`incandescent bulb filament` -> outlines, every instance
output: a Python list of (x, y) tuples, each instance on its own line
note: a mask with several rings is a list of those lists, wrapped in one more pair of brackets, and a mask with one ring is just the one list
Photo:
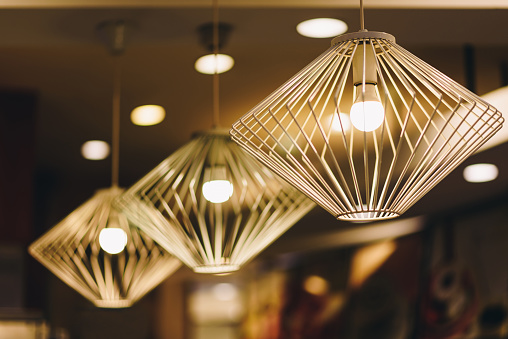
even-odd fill
[(377, 79), (375, 53), (370, 45), (359, 45), (353, 59), (353, 81), (355, 88), (355, 100), (350, 111), (350, 119), (353, 126), (358, 130), (367, 132), (374, 131), (382, 125), (385, 117), (384, 108), (380, 101), (376, 91)]

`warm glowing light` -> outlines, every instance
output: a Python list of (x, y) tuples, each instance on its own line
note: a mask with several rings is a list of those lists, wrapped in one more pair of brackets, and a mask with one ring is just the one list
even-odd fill
[(195, 63), (195, 69), (199, 72), (205, 74), (213, 74), (217, 73), (218, 74), (226, 72), (230, 70), (234, 65), (234, 60), (231, 56), (223, 54), (211, 54), (200, 57)]
[(496, 179), (498, 175), (498, 169), (496, 165), (485, 163), (481, 163), (479, 164), (469, 165), (464, 169), (463, 174), (465, 180), (472, 183), (479, 183), (491, 181)]
[(238, 297), (238, 291), (236, 287), (232, 284), (228, 283), (219, 283), (213, 287), (212, 291), (215, 298), (222, 301), (226, 301), (233, 300)]
[(235, 285), (228, 283), (220, 283), (210, 288), (203, 284), (192, 291), (188, 298), (188, 314), (193, 323), (198, 324), (222, 323), (234, 321), (240, 321), (245, 311), (244, 300), (240, 296), (239, 290)]
[(347, 32), (348, 26), (344, 21), (336, 19), (330, 18), (317, 18), (304, 21), (298, 24), (296, 28), (297, 32), (303, 36), (313, 38), (330, 38)]
[(205, 199), (213, 203), (222, 203), (228, 200), (232, 196), (233, 192), (233, 187), (232, 183), (227, 180), (211, 180), (203, 184), (203, 194)]
[(319, 276), (313, 275), (311, 276), (310, 276), (305, 279), (303, 284), (304, 290), (311, 294), (319, 296), (325, 295), (329, 290), (329, 285), (328, 281), (321, 277)]
[(355, 87), (357, 92), (355, 101), (351, 108), (350, 115), (351, 122), (356, 129), (367, 132), (373, 131), (380, 127), (384, 120), (384, 109), (375, 92), (375, 85), (371, 84), (365, 84), (365, 91), (364, 93), (362, 84)]
[(352, 286), (357, 287), (361, 285), (392, 255), (396, 248), (396, 243), (393, 241), (386, 241), (361, 248), (356, 252), (352, 260), (352, 266), (350, 278)]
[(351, 123), (348, 115), (344, 113), (339, 113), (341, 114), (334, 113), (333, 118), (332, 125), (332, 129), (339, 132), (343, 131), (345, 132), (349, 131)]
[(86, 142), (82, 145), (81, 150), (82, 155), (85, 159), (92, 160), (101, 160), (105, 159), (109, 155), (110, 149), (109, 144), (104, 141), (98, 140), (91, 140)]
[(165, 116), (165, 111), (163, 107), (158, 105), (143, 105), (135, 108), (131, 113), (131, 120), (133, 124), (141, 126), (150, 126), (158, 124), (164, 120)]
[(102, 249), (108, 253), (113, 254), (117, 254), (123, 251), (127, 243), (127, 234), (123, 229), (119, 228), (105, 228), (100, 231), (99, 237), (99, 243)]

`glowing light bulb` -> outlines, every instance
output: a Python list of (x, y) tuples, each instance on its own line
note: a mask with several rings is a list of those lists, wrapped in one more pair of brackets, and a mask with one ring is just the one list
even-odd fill
[(110, 254), (117, 254), (121, 252), (125, 247), (127, 243), (127, 234), (123, 229), (119, 228), (105, 228), (100, 231), (99, 237), (99, 243), (102, 249), (106, 252)]
[(205, 74), (213, 74), (217, 73), (218, 74), (226, 72), (230, 70), (234, 65), (234, 60), (231, 56), (223, 54), (211, 54), (200, 57), (195, 63), (195, 69), (199, 72)]
[(232, 196), (233, 192), (233, 187), (232, 183), (227, 180), (210, 180), (212, 181), (205, 182), (202, 189), (205, 199), (213, 203), (222, 203), (228, 200)]
[(351, 108), (350, 117), (351, 122), (356, 129), (367, 132), (374, 131), (382, 125), (385, 116), (383, 106), (379, 100), (376, 93), (374, 84), (365, 84), (365, 92), (362, 92), (363, 86), (361, 85), (356, 86), (356, 90), (357, 92), (355, 101)]

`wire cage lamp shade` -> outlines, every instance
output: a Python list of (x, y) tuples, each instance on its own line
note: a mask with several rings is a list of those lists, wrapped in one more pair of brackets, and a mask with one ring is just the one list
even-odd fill
[[(150, 291), (180, 267), (182, 263), (171, 255), (136, 227), (130, 224), (126, 217), (113, 206), (114, 200), (125, 190), (114, 186), (110, 188), (97, 191), (93, 197), (79, 207), (46, 233), (30, 245), (29, 250), (30, 254), (68, 285), (97, 306), (104, 308), (122, 308), (130, 306)], [(113, 243), (107, 236), (113, 232)]]
[(393, 36), (386, 33), (363, 31), (341, 35), (333, 39), (331, 47), (234, 124), (230, 132), (233, 140), (249, 153), (337, 218), (351, 221), (385, 219), (400, 216), (502, 127), (503, 119), (500, 113), (485, 101), (396, 44)]
[(279, 178), (247, 154), (231, 141), (226, 130), (212, 129), (211, 131), (198, 135), (170, 156), (124, 193), (118, 201), (124, 213), (135, 222), (148, 219), (151, 222), (137, 223), (142, 230), (197, 273), (222, 273), (235, 271), (270, 244), (315, 206), (307, 197)]

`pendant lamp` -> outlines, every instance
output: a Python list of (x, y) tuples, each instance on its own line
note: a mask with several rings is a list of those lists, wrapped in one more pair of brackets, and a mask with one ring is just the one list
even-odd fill
[[(46, 233), (29, 246), (29, 253), (68, 285), (99, 307), (108, 308), (121, 308), (130, 306), (150, 291), (180, 267), (181, 263), (130, 222), (125, 215), (114, 208), (114, 202), (125, 190), (118, 187), (120, 91), (120, 69), (119, 60), (115, 60), (117, 64), (113, 100), (113, 146), (112, 187), (100, 190), (89, 200), (79, 207)], [(114, 24), (116, 36), (122, 37), (124, 25), (120, 22)]]
[[(223, 273), (235, 271), (269, 245), (314, 207), (313, 203), (297, 190), (282, 180), (243, 151), (230, 138), (227, 131), (219, 128), (218, 90), (218, 75), (216, 71), (213, 81), (214, 103), (213, 107), (214, 129), (198, 135), (165, 160), (125, 192), (118, 201), (124, 213), (152, 238), (196, 272), (201, 273)], [(214, 0), (214, 37), (215, 55), (218, 49), (218, 15), (217, 2)]]
[(504, 119), (497, 110), (479, 97), (396, 44), (394, 36), (381, 32), (370, 32), (363, 28), (363, 3), (361, 0), (361, 31), (341, 35), (332, 40), (331, 47), (235, 123), (230, 132), (232, 139), (246, 151), (337, 218), (352, 221), (387, 219), (400, 216), (501, 128)]

